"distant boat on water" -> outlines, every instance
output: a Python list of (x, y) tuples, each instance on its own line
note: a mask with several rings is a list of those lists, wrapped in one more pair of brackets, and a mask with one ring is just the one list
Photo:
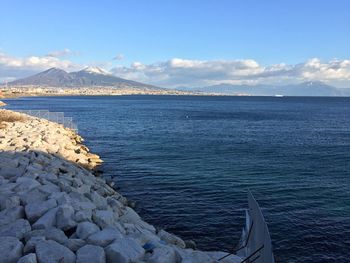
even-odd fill
[(284, 97), (284, 95), (278, 94), (273, 95), (276, 97)]

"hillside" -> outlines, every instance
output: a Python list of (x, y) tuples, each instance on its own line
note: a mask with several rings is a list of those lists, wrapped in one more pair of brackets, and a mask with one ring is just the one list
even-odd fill
[(117, 77), (107, 72), (102, 69), (95, 67), (89, 67), (80, 71), (74, 72), (69, 73), (61, 69), (56, 68), (52, 68), (29, 77), (24, 78), (13, 81), (7, 84), (13, 86), (32, 86), (55, 87), (91, 87), (95, 86), (132, 87), (148, 89), (160, 89), (160, 88), (150, 85)]
[(297, 84), (284, 85), (280, 86), (264, 85), (238, 85), (222, 84), (204, 87), (194, 89), (190, 89), (192, 90), (209, 93), (226, 94), (239, 95), (239, 94), (250, 95), (272, 96), (276, 95), (293, 96), (344, 96), (346, 92), (345, 89), (338, 89), (334, 87), (319, 81), (313, 82), (310, 81)]

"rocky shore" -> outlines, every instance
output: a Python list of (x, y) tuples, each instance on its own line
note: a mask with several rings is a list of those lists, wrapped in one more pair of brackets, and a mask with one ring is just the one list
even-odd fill
[[(85, 262), (107, 263), (149, 262), (157, 263), (168, 262), (194, 262), (203, 263), (215, 262), (228, 253), (222, 252), (207, 252), (194, 250), (192, 242), (185, 242), (180, 238), (163, 230), (158, 229), (144, 221), (140, 217), (128, 204), (127, 200), (112, 187), (114, 182), (95, 176), (94, 171), (102, 161), (97, 155), (91, 153), (83, 143), (83, 139), (73, 131), (53, 122), (6, 110), (0, 110), (0, 263), (33, 263), (38, 262), (43, 263), (58, 262), (62, 263)], [(240, 262), (236, 256), (230, 256), (219, 262)]]

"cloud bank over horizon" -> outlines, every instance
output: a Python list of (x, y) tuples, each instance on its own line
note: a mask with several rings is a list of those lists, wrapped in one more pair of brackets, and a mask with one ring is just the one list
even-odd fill
[(50, 68), (55, 67), (63, 69), (68, 71), (75, 70), (81, 68), (81, 66), (67, 59), (62, 59), (72, 52), (68, 49), (60, 51), (55, 51), (43, 56), (37, 56), (19, 57), (11, 56), (7, 54), (0, 52), (0, 82), (7, 81), (12, 81), (12, 80), (28, 76)]
[(144, 64), (136, 62), (127, 67), (125, 66), (118, 66), (111, 69), (112, 73), (120, 77), (172, 88), (184, 86), (189, 87), (200, 87), (220, 84), (249, 85), (265, 84), (278, 85), (308, 81), (321, 81), (335, 86), (350, 87), (350, 60), (344, 60), (334, 59), (324, 62), (317, 58), (313, 58), (299, 64), (291, 65), (282, 63), (264, 66), (252, 59), (230, 60), (192, 60), (175, 58), (167, 61), (149, 64)]
[[(113, 67), (109, 66), (109, 70), (112, 74), (122, 78), (133, 80), (168, 88), (184, 87), (200, 87), (220, 84), (251, 85), (265, 84), (272, 85), (281, 85), (306, 81), (321, 81), (339, 87), (350, 87), (350, 60), (346, 59), (334, 59), (327, 61), (322, 61), (317, 58), (312, 58), (304, 62), (292, 65), (283, 63), (267, 65), (263, 65), (252, 59), (224, 60), (194, 60), (188, 59), (174, 58), (166, 61), (144, 64), (140, 62), (135, 62), (128, 66), (122, 65), (118, 65)], [(69, 57), (78, 54), (69, 49), (65, 49), (60, 51), (54, 51), (42, 56), (15, 57), (0, 52), (0, 82), (13, 80), (31, 75), (50, 68), (55, 67), (68, 71), (77, 71), (89, 65), (82, 64), (73, 62)], [(110, 62), (106, 62), (105, 65), (110, 65)]]

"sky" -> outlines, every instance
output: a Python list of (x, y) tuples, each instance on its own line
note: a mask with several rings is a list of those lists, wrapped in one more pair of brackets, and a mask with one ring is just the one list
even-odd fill
[(46, 1), (0, 0), (0, 82), (7, 81), (27, 76), (55, 66), (68, 71), (79, 70), (87, 66), (98, 66), (107, 70), (117, 76), (165, 87), (191, 86), (195, 87), (213, 85), (222, 83), (255, 85), (260, 84), (280, 85), (312, 80), (319, 80), (338, 87), (350, 87), (350, 1), (346, 0), (214, 0), (146, 0), (110, 1), (74, 0)]

